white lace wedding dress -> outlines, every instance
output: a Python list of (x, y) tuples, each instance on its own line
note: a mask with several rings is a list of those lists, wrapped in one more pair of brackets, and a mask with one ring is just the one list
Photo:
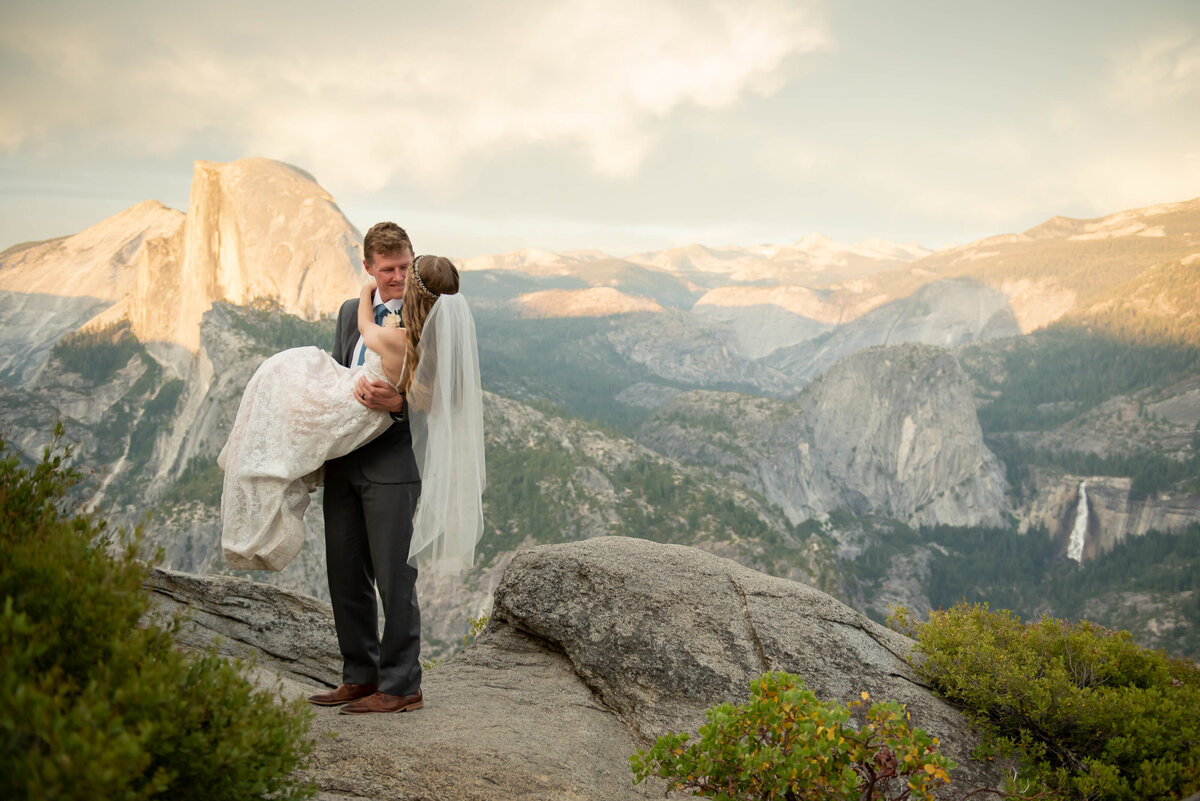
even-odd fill
[(388, 381), (378, 355), (368, 349), (364, 364), (354, 368), (341, 367), (328, 353), (314, 346), (278, 352), (261, 364), (246, 386), (231, 433), (217, 460), (225, 472), (221, 509), (223, 526), (222, 547), (229, 566), (238, 569), (282, 569), (297, 555), (305, 540), (303, 517), (325, 461), (350, 453), (381, 434), (393, 423), (386, 412), (372, 411), (354, 400), (353, 387), (360, 373), (372, 380)]

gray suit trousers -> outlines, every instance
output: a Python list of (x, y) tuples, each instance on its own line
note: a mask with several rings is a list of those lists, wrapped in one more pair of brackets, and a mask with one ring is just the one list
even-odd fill
[[(343, 659), (343, 682), (357, 684), (378, 684), (381, 691), (394, 695), (414, 694), (421, 687), (420, 642), (420, 615), (415, 586), (417, 569), (406, 564), (412, 533), (412, 517), (420, 492), (420, 483), (381, 484), (367, 480), (355, 460), (346, 457), (326, 463), (324, 510), (328, 578), (339, 644)], [(380, 638), (377, 623), (376, 583), (383, 604), (384, 628)]]

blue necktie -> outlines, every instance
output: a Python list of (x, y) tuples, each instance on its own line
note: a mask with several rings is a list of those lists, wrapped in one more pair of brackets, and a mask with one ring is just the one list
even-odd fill
[[(375, 324), (382, 325), (384, 319), (390, 311), (383, 303), (374, 307)], [(358, 356), (356, 364), (363, 365), (365, 361), (366, 346), (365, 340)]]

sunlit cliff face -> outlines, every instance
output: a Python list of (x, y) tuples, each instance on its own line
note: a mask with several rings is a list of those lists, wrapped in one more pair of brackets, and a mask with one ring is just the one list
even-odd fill
[[(5, 262), (0, 287), (18, 307), (23, 296), (36, 306), (40, 296), (78, 297), (78, 302), (59, 304), (64, 331), (128, 319), (135, 335), (144, 343), (170, 343), (194, 354), (199, 348), (199, 323), (214, 301), (226, 300), (243, 306), (263, 297), (277, 301), (284, 311), (307, 318), (335, 312), (345, 299), (356, 296), (367, 276), (361, 269), (360, 238), (328, 194), (304, 172), (288, 165), (264, 159), (245, 159), (229, 163), (196, 162), (187, 215), (152, 201), (144, 202), (68, 238), (33, 246)], [(390, 278), (390, 286), (403, 292), (403, 274)], [(49, 330), (37, 339), (54, 343)]]

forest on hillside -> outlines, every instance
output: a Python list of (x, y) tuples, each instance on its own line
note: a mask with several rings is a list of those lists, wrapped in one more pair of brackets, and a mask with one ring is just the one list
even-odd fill
[(1193, 524), (1181, 532), (1153, 532), (1125, 540), (1110, 551), (1082, 565), (1064, 557), (1062, 545), (1039, 528), (1021, 535), (1012, 529), (934, 527), (920, 532), (925, 542), (936, 545), (926, 592), (934, 608), (949, 608), (959, 601), (988, 603), (992, 608), (1012, 610), (1026, 620), (1035, 620), (1044, 614), (1072, 620), (1091, 619), (1113, 628), (1128, 628), (1141, 638), (1146, 616), (1155, 616), (1168, 622), (1156, 633), (1154, 645), (1175, 654), (1200, 660), (1200, 631), (1195, 624), (1200, 618), (1200, 524)]
[[(1153, 614), (1191, 623), (1162, 631), (1157, 644), (1179, 654), (1200, 655), (1192, 625), (1200, 618), (1200, 590), (1191, 576), (1200, 575), (1200, 530), (1135, 538), (1080, 569), (1044, 531), (1020, 535), (1012, 528), (915, 531), (901, 522), (861, 518), (847, 512), (794, 526), (764, 499), (711, 471), (678, 469), (665, 459), (640, 459), (617, 469), (601, 466), (550, 436), (523, 442), (488, 442), (487, 534), (480, 551), (484, 563), (524, 543), (559, 541), (593, 535), (587, 516), (595, 513), (609, 521), (602, 532), (719, 549), (770, 573), (800, 575), (881, 620), (887, 613), (883, 587), (900, 571), (914, 569), (913, 554), (928, 553), (929, 578), (924, 590), (933, 606), (948, 606), (961, 599), (988, 601), (1032, 618), (1047, 613), (1139, 630)], [(956, 354), (975, 384), (980, 422), (989, 445), (1005, 464), (1011, 484), (1020, 491), (1031, 468), (1054, 468), (1077, 474), (1130, 476), (1137, 492), (1175, 491), (1200, 492), (1200, 432), (1188, 432), (1187, 447), (1175, 453), (1153, 447), (1100, 454), (1050, 448), (1015, 433), (1049, 432), (1078, 420), (1112, 399), (1169, 387), (1200, 375), (1200, 345), (1183, 322), (1168, 336), (1129, 333), (1141, 307), (1124, 310), (1118, 303), (1101, 315), (1065, 321), (1028, 336), (969, 345)], [(481, 304), (475, 313), (485, 389), (526, 404), (541, 413), (608, 438), (632, 437), (649, 410), (617, 401), (615, 395), (638, 381), (685, 390), (619, 355), (605, 336), (615, 322), (601, 318), (535, 319)], [(171, 418), (183, 384), (166, 376), (124, 324), (68, 336), (55, 347), (54, 356), (93, 387), (109, 382), (132, 363), (142, 372), (130, 392), (93, 427), (100, 457), (111, 462), (123, 457), (134, 466), (147, 458), (160, 428)], [(308, 321), (284, 313), (269, 300), (240, 307), (222, 303), (219, 309), (248, 352), (264, 356), (288, 347), (333, 344), (333, 318)], [(194, 458), (157, 503), (165, 509), (193, 502), (218, 507), (222, 475), (212, 458)], [(838, 556), (840, 533), (861, 530), (866, 547)], [(137, 502), (137, 483), (117, 488), (117, 503)], [(613, 492), (609, 502), (587, 493), (606, 482)], [(716, 433), (727, 420), (691, 421)]]
[(1164, 387), (1200, 372), (1200, 346), (1183, 343), (1152, 343), (1126, 339), (1107, 331), (1097, 331), (1064, 322), (1022, 337), (967, 346), (960, 353), (960, 361), (978, 386), (979, 422), (986, 434), (1018, 430), (1048, 430), (1079, 416), (1111, 398), (1151, 387)]
[[(1051, 467), (1078, 475), (1122, 476), (1132, 478), (1134, 492), (1149, 493), (1165, 491), (1200, 492), (1200, 428), (1184, 431), (1148, 417), (1141, 399), (1200, 376), (1200, 344), (1181, 339), (1126, 336), (1118, 322), (1113, 329), (1100, 326), (1098, 317), (1089, 317), (1093, 325), (1070, 319), (1022, 337), (970, 345), (959, 350), (959, 360), (975, 383), (979, 422), (988, 445), (1005, 464), (1008, 481), (1020, 497), (1027, 487), (1030, 468)], [(1148, 438), (1145, 445), (1101, 452), (1084, 452), (1046, 445), (1047, 439), (1019, 436), (1031, 432), (1049, 432), (1084, 419), (1101, 405), (1119, 398), (1131, 399), (1144, 425), (1162, 428), (1161, 436)], [(1114, 311), (1106, 317), (1112, 320), (1131, 319)], [(1167, 439), (1185, 446), (1163, 448)]]

